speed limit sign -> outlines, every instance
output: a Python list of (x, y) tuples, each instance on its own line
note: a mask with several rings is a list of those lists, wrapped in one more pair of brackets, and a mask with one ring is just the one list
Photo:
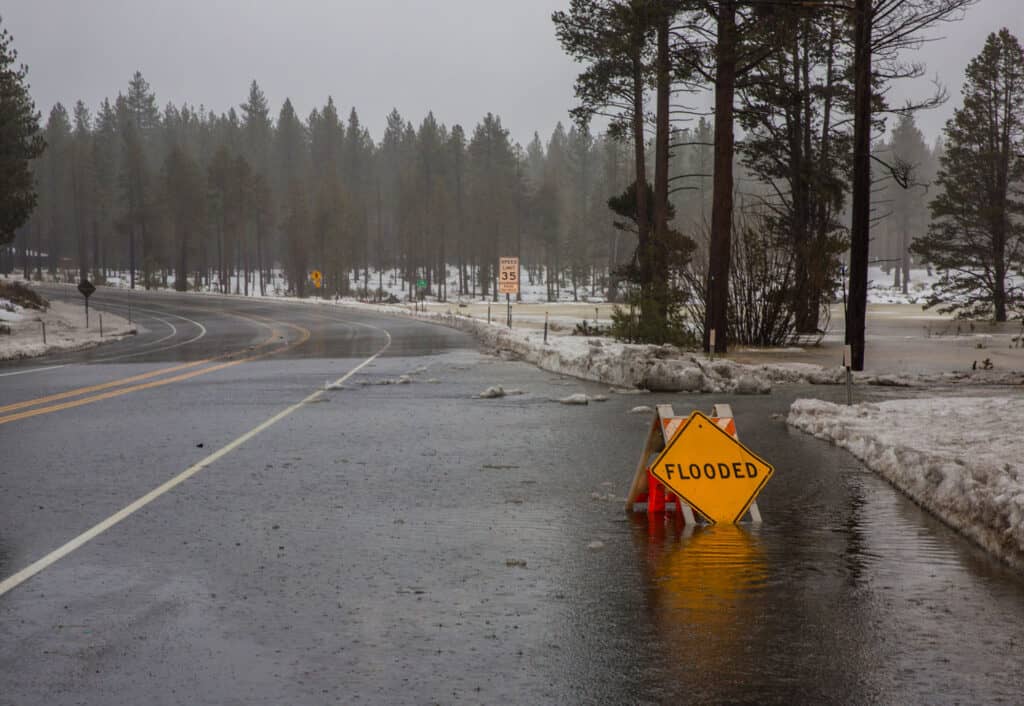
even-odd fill
[(519, 291), (519, 257), (501, 257), (499, 260), (499, 273), (498, 292), (506, 294), (517, 294)]

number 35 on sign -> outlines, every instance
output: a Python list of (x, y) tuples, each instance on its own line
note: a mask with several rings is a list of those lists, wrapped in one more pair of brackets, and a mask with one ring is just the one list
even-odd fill
[(499, 260), (499, 278), (498, 289), (499, 293), (512, 294), (517, 294), (519, 291), (519, 257), (501, 257)]

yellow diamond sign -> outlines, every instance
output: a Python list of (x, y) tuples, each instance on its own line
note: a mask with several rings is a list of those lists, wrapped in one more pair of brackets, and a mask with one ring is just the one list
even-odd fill
[(678, 430), (651, 467), (651, 473), (668, 488), (712, 523), (724, 522), (735, 523), (740, 521), (761, 490), (774, 473), (774, 468), (717, 425), (711, 418), (695, 410)]

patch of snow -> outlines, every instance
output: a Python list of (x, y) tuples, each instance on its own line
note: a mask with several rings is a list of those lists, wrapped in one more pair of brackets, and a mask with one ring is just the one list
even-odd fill
[(359, 380), (357, 384), (364, 386), (374, 386), (397, 385), (410, 384), (412, 381), (408, 375), (401, 375), (397, 378), (384, 378), (373, 380)]
[[(8, 303), (9, 307), (0, 306), (0, 320), (11, 330), (10, 334), (0, 334), (0, 360), (7, 360), (36, 357), (52, 352), (78, 350), (116, 341), (137, 331), (125, 318), (103, 311), (103, 337), (99, 334), (99, 316), (101, 312), (94, 309), (90, 315), (90, 327), (86, 329), (84, 307), (54, 300), (46, 311), (26, 310), (5, 300), (0, 301)], [(45, 324), (46, 342), (43, 342), (43, 324)]]
[(20, 305), (15, 304), (8, 299), (0, 297), (0, 321), (9, 322), (15, 322), (23, 320), (24, 316), (21, 312), (24, 310)]
[(589, 405), (589, 399), (587, 395), (583, 393), (575, 393), (564, 398), (558, 399), (559, 403), (566, 405)]
[(479, 398), (484, 399), (492, 399), (504, 397), (506, 393), (501, 386), (491, 386), (479, 394)]
[(629, 414), (649, 414), (654, 412), (654, 408), (644, 405), (634, 407), (627, 412)]
[(806, 398), (793, 403), (787, 420), (790, 425), (846, 449), (920, 505), (1003, 560), (1018, 567), (1024, 567), (1024, 439), (1019, 431), (1024, 427), (1024, 398), (985, 398), (939, 397), (843, 406)]

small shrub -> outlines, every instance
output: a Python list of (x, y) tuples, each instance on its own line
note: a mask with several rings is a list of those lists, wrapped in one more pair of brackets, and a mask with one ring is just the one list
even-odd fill
[(611, 315), (612, 322), (608, 333), (617, 340), (632, 343), (667, 343), (684, 348), (691, 348), (697, 345), (697, 329), (689, 317), (685, 307), (685, 299), (678, 289), (673, 288), (670, 296), (671, 306), (666, 322), (646, 323), (640, 315), (642, 304), (639, 294), (639, 287), (631, 284), (624, 289), (624, 296), (627, 306), (614, 305)]
[(34, 290), (19, 281), (12, 281), (10, 282), (0, 282), (0, 297), (10, 300), (13, 303), (27, 309), (46, 310), (49, 306), (49, 302)]
[(612, 330), (610, 326), (602, 326), (596, 323), (589, 322), (585, 319), (576, 324), (573, 333), (576, 336), (608, 336), (612, 335)]

